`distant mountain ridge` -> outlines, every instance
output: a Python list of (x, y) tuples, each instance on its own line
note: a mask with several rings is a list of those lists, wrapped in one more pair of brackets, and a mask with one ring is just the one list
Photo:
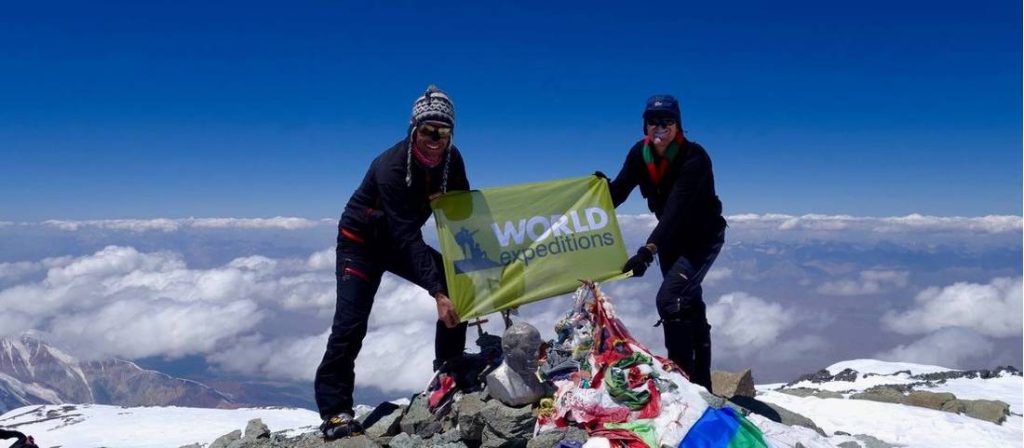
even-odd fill
[(0, 338), (0, 413), (27, 405), (68, 403), (89, 404), (105, 404), (123, 406), (175, 406), (221, 408), (231, 408), (237, 406), (229, 396), (196, 381), (172, 377), (156, 371), (142, 369), (133, 362), (116, 359), (83, 362), (29, 334)]

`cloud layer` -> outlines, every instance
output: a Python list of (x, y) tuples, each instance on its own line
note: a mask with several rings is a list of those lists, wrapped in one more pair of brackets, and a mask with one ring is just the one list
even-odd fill
[(944, 287), (931, 287), (919, 293), (914, 300), (914, 308), (901, 312), (889, 312), (881, 319), (887, 329), (903, 334), (915, 335), (928, 333), (946, 328), (957, 327), (971, 330), (979, 334), (994, 337), (1020, 337), (1024, 323), (1024, 295), (1021, 278), (997, 278), (986, 284), (960, 282)]
[[(193, 219), (58, 221), (34, 224), (12, 223), (0, 228), (7, 258), (0, 265), (0, 336), (34, 329), (78, 356), (89, 358), (112, 356), (127, 358), (201, 356), (220, 371), (288, 381), (310, 381), (323, 353), (335, 305), (334, 220), (270, 219)], [(914, 215), (898, 218), (768, 215), (731, 215), (726, 248), (706, 278), (704, 288), (712, 330), (714, 368), (755, 368), (759, 379), (787, 380), (840, 360), (876, 355), (909, 361), (992, 365), (991, 357), (1010, 352), (1005, 342), (1021, 336), (1020, 217), (940, 218)], [(358, 384), (395, 396), (422, 388), (430, 375), (436, 309), (423, 289), (387, 274), (377, 295), (366, 339), (357, 366)], [(663, 350), (662, 328), (656, 326), (654, 298), (661, 279), (656, 265), (645, 277), (604, 284), (620, 317), (640, 341), (658, 351)], [(561, 297), (523, 306), (518, 318), (535, 324), (545, 338), (554, 337), (552, 325), (569, 308), (569, 298)], [(618, 215), (629, 251), (641, 244), (656, 223), (652, 215)], [(498, 318), (484, 326), (494, 335), (503, 332)], [(430, 222), (423, 230), (429, 243), (434, 238)]]

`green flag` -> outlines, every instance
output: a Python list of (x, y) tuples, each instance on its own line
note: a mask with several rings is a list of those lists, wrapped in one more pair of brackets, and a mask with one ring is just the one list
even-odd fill
[(626, 259), (626, 253), (606, 180), (594, 176), (527, 184), (447, 194), (432, 202), (449, 294), (461, 319), (465, 320), (573, 291), (578, 287), (580, 279), (602, 281), (621, 276), (621, 269)]

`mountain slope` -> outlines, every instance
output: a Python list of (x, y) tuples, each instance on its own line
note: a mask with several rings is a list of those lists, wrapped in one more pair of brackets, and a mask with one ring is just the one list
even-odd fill
[(233, 407), (232, 400), (220, 392), (196, 382), (172, 377), (158, 372), (143, 369), (132, 362), (114, 359), (99, 361), (82, 362), (30, 335), (16, 337), (0, 338), (0, 412), (32, 404), (91, 403), (131, 406), (164, 406), (169, 405), (207, 407)]

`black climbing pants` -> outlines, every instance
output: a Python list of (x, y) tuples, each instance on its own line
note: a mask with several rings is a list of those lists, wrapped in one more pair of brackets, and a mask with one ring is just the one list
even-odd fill
[(692, 383), (703, 386), (710, 391), (712, 387), (710, 374), (711, 352), (710, 326), (707, 320), (706, 311), (701, 283), (720, 252), (724, 242), (724, 230), (711, 245), (695, 253), (673, 257), (669, 254), (660, 260), (664, 279), (656, 297), (656, 302), (663, 329), (668, 358), (683, 370)]
[[(405, 259), (397, 255), (397, 251), (388, 248), (368, 246), (339, 238), (336, 269), (337, 283), (337, 298), (335, 314), (324, 357), (316, 372), (314, 385), (315, 397), (321, 417), (326, 418), (343, 412), (352, 413), (355, 376), (355, 361), (367, 332), (367, 325), (374, 299), (384, 272), (390, 272), (410, 281), (411, 268)], [(436, 323), (435, 344), (435, 357), (440, 360), (451, 359), (462, 355), (465, 348), (467, 325), (463, 323), (449, 330), (439, 319)], [(439, 265), (441, 261), (441, 254), (433, 251)]]

